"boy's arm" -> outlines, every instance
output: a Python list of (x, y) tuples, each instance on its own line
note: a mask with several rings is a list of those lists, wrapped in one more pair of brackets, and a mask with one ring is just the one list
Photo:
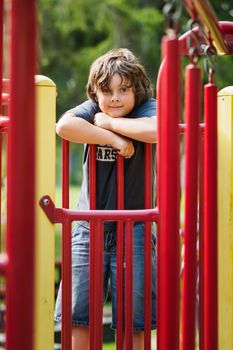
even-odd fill
[(155, 143), (157, 140), (157, 117), (155, 116), (150, 117), (134, 118), (123, 118), (125, 117), (114, 118), (104, 113), (96, 113), (94, 120), (94, 124), (99, 127), (104, 129), (109, 130), (132, 139), (148, 143)]
[(58, 135), (67, 140), (71, 142), (93, 144), (109, 144), (116, 149), (117, 149), (119, 154), (125, 157), (131, 157), (134, 153), (134, 147), (132, 142), (124, 137), (118, 135), (111, 131), (100, 128), (92, 124), (81, 118), (77, 117), (71, 113), (65, 113), (62, 117), (58, 122), (56, 126), (56, 131)]

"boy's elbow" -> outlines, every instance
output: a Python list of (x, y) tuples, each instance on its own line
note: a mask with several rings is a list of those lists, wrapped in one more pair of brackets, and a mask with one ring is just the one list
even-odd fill
[(66, 130), (65, 124), (61, 121), (63, 120), (59, 120), (56, 125), (56, 131), (57, 135), (61, 136), (59, 137), (64, 137), (65, 135), (65, 128)]
[(58, 135), (63, 138), (67, 138), (69, 135), (70, 131), (72, 128), (73, 117), (72, 115), (67, 113), (68, 114), (63, 115), (61, 119), (57, 122), (56, 127), (56, 131), (57, 135)]

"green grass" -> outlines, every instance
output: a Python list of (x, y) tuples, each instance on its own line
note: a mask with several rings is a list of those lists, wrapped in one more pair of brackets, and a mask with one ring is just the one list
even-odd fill
[(115, 350), (116, 346), (115, 343), (104, 343), (103, 346), (103, 350)]

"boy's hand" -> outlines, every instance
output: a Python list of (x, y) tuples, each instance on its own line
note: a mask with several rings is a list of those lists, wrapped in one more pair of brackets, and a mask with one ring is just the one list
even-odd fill
[(113, 147), (118, 150), (118, 154), (126, 158), (131, 158), (135, 152), (133, 142), (130, 140), (117, 134), (114, 134), (114, 138), (112, 144)]
[(112, 117), (104, 113), (100, 112), (98, 113), (96, 113), (94, 119), (94, 125), (104, 129), (110, 130), (111, 129), (110, 125)]

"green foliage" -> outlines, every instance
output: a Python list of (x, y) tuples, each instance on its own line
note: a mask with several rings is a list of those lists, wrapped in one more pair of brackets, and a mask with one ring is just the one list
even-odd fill
[(59, 115), (70, 107), (79, 103), (85, 99), (85, 87), (91, 62), (100, 55), (114, 47), (127, 47), (135, 52), (140, 57), (142, 62), (146, 67), (151, 78), (155, 81), (156, 73), (159, 65), (160, 57), (160, 41), (162, 33), (162, 26), (163, 18), (160, 12), (153, 5), (154, 1), (147, 1), (145, 6), (143, 1), (133, 0), (107, 0), (100, 2), (96, 0), (62, 0), (58, 1), (54, 0), (39, 0), (40, 19), (41, 55), (41, 73), (48, 76), (54, 80), (58, 88), (57, 110)]
[[(105, 0), (101, 1), (93, 0), (38, 0), (40, 35), (40, 73), (49, 76), (56, 83), (58, 92), (57, 103), (57, 118), (65, 111), (86, 99), (85, 89), (90, 65), (95, 58), (114, 47), (126, 47), (130, 49), (139, 57), (155, 87), (157, 74), (161, 59), (160, 45), (161, 47), (161, 38), (165, 32), (162, 10), (164, 1), (160, 0)], [(220, 87), (231, 85), (233, 80), (232, 57), (221, 57), (217, 68), (216, 81)], [(81, 175), (82, 146), (71, 145), (71, 161), (72, 165), (71, 174), (71, 183), (80, 183)], [(233, 21), (233, 5), (232, 0), (210, 0), (219, 20)], [(181, 33), (185, 32), (188, 18), (187, 13), (184, 9), (181, 21)], [(60, 169), (60, 157), (57, 164)], [(78, 162), (78, 168), (74, 165)], [(58, 152), (60, 146), (58, 142)]]

